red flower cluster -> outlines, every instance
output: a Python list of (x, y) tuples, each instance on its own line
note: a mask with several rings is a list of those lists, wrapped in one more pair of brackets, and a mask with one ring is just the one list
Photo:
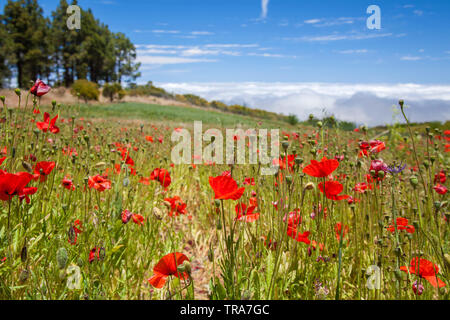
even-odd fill
[[(409, 223), (408, 219), (402, 217), (398, 217), (396, 221), (397, 221), (397, 230), (404, 230), (409, 233), (411, 233), (411, 234), (415, 232), (415, 230), (414, 226), (410, 225), (407, 224)], [(392, 233), (396, 232), (395, 231), (395, 224), (393, 224), (388, 227), (388, 231), (389, 231)]]
[(98, 175), (94, 176), (90, 176), (88, 180), (88, 184), (91, 189), (93, 188), (100, 192), (102, 192), (108, 189), (111, 189), (111, 182), (107, 179), (102, 176)]
[(179, 196), (176, 196), (172, 198), (165, 198), (164, 200), (168, 202), (170, 205), (170, 210), (169, 215), (170, 217), (174, 216), (178, 216), (180, 214), (185, 215), (187, 214), (186, 207), (187, 205), (183, 202)]

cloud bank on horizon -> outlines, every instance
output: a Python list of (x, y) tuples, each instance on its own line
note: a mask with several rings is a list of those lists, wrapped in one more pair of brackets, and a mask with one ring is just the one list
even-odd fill
[(403, 121), (398, 115), (398, 99), (404, 99), (408, 107), (407, 112), (409, 119), (414, 122), (435, 121), (446, 121), (450, 119), (450, 85), (388, 84), (352, 84), (330, 83), (277, 83), (246, 82), (242, 83), (155, 83), (170, 92), (197, 94), (209, 100), (218, 100), (230, 104), (244, 104), (248, 106), (286, 114), (295, 114), (302, 120), (306, 120), (311, 113), (318, 117), (323, 116), (324, 112), (335, 115), (339, 119), (372, 126), (390, 124), (398, 120)]

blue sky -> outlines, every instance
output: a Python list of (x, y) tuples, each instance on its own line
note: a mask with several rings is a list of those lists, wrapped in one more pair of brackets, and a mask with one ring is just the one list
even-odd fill
[[(303, 117), (308, 112), (318, 113), (324, 107), (341, 116), (337, 102), (363, 94), (371, 95), (379, 99), (398, 99), (391, 88), (398, 88), (398, 94), (424, 104), (432, 99), (450, 103), (450, 1), (407, 0), (403, 1), (325, 0), (317, 1), (287, 0), (82, 0), (78, 2), (84, 9), (91, 8), (96, 16), (113, 30), (125, 33), (138, 46), (138, 59), (142, 64), (140, 84), (149, 80), (176, 92), (193, 92), (211, 99), (219, 98), (226, 102), (237, 102), (286, 113), (293, 112)], [(368, 30), (366, 23), (370, 15), (365, 12), (370, 5), (378, 5), (381, 10), (381, 30)], [(57, 6), (58, 0), (39, 0), (47, 15)], [(437, 118), (450, 117), (448, 109), (439, 109)], [(364, 122), (376, 123), (368, 114), (359, 118)], [(364, 84), (360, 91), (350, 88), (348, 84)], [(298, 107), (293, 104), (296, 98), (307, 101)], [(288, 98), (293, 101), (284, 105), (277, 98)], [(280, 92), (270, 92), (271, 83)], [(292, 88), (287, 90), (284, 84), (292, 84)], [(404, 86), (413, 83), (419, 87)], [(0, 0), (1, 7), (6, 1)]]

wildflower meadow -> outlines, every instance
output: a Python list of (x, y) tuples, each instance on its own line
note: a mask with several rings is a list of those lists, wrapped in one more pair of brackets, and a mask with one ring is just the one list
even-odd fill
[[(225, 300), (449, 300), (450, 250), (448, 188), (450, 129), (411, 125), (405, 112), (406, 102), (400, 101), (397, 109), (403, 115), (402, 124), (385, 131), (361, 127), (351, 131), (342, 130), (336, 123), (319, 122), (308, 126), (284, 126), (272, 146), (278, 148), (279, 156), (271, 158), (272, 174), (262, 174), (262, 163), (217, 162), (191, 157), (191, 163), (175, 164), (172, 151), (176, 143), (171, 137), (181, 130), (192, 130), (192, 124), (135, 119), (131, 121), (86, 117), (80, 104), (40, 104), (40, 99), (52, 89), (39, 79), (29, 90), (16, 89), (13, 98), (1, 97), (0, 138), (0, 299), (64, 299)], [(256, 143), (258, 155), (269, 150), (260, 149), (262, 135), (252, 140), (235, 134), (232, 144), (236, 151), (241, 140), (247, 155)], [(206, 149), (215, 139), (202, 139), (204, 154), (214, 154), (214, 148)], [(268, 129), (262, 120), (257, 129)], [(264, 139), (274, 138), (269, 129)]]

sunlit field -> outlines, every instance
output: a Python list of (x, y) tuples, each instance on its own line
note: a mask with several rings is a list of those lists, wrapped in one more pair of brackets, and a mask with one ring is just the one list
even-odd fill
[[(39, 97), (17, 89), (16, 99), (1, 100), (0, 189), (0, 299), (152, 299), (165, 300), (208, 299), (252, 299), (308, 300), (449, 299), (450, 248), (447, 179), (449, 168), (450, 128), (436, 127), (393, 126), (384, 131), (362, 127), (352, 131), (343, 131), (333, 122), (281, 127), (279, 145), (281, 157), (273, 160), (280, 168), (274, 176), (261, 175), (261, 165), (221, 165), (213, 163), (175, 165), (172, 161), (172, 132), (184, 128), (191, 130), (193, 119), (221, 129), (234, 128), (238, 120), (244, 128), (276, 128), (277, 124), (227, 114), (222, 118), (200, 110), (186, 110), (184, 114), (173, 107), (128, 105), (96, 106), (66, 105), (39, 106)], [(403, 100), (397, 110), (403, 111)]]

